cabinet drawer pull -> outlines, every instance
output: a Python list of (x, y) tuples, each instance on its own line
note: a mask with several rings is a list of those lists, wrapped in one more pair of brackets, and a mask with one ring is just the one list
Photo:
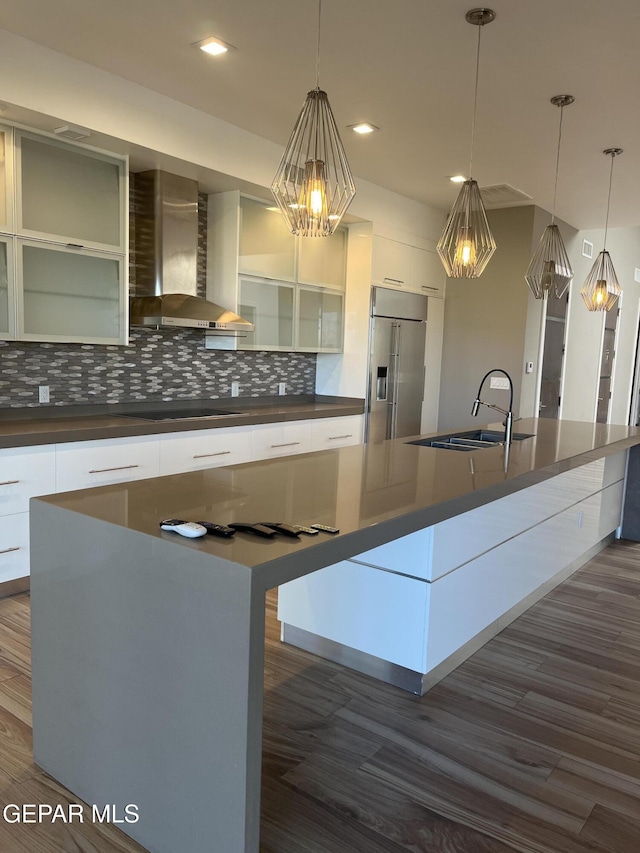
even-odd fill
[(277, 444), (273, 444), (272, 443), (271, 448), (276, 448), (300, 445), (301, 441), (297, 441), (293, 442)]
[(0, 486), (4, 486), (8, 485), (17, 484), (21, 481), (18, 480), (10, 480), (8, 481), (0, 482)]
[(403, 283), (404, 285), (404, 280), (395, 279), (390, 277), (384, 277), (383, 280), (385, 282), (402, 285)]
[(352, 435), (354, 434), (346, 434), (344, 435), (334, 436), (330, 436), (329, 435), (328, 440), (333, 440), (346, 439), (354, 436)]
[(440, 288), (429, 286), (422, 286), (422, 289), (424, 289), (437, 292), (439, 289)]
[(224, 451), (220, 452), (194, 455), (193, 458), (194, 459), (214, 457), (231, 454), (231, 451)]
[(138, 464), (132, 464), (130, 465), (120, 466), (116, 467), (101, 469), (95, 469), (89, 470), (89, 474), (99, 473), (103, 473), (122, 470), (134, 469), (140, 467)]
[(70, 248), (77, 249), (83, 249), (84, 247), (82, 244), (68, 243), (65, 245)]
[(18, 551), (20, 550), (20, 547), (12, 547), (2, 550), (0, 550), (0, 554), (5, 554)]

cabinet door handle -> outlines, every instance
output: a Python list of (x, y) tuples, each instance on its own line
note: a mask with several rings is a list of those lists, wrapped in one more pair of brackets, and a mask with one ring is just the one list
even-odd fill
[(2, 550), (0, 550), (0, 554), (5, 554), (18, 551), (20, 550), (20, 547), (12, 547)]
[(120, 466), (116, 467), (101, 469), (92, 469), (87, 472), (91, 474), (96, 473), (103, 473), (122, 470), (134, 469), (140, 467), (138, 464), (132, 464), (130, 465)]
[(214, 457), (225, 455), (229, 455), (232, 451), (223, 451), (221, 452), (211, 453), (207, 454), (203, 454), (193, 455), (193, 459), (205, 458)]
[(82, 244), (68, 243), (65, 245), (69, 248), (78, 249), (83, 249), (84, 247)]
[(301, 441), (297, 441), (293, 442), (277, 444), (273, 444), (272, 443), (271, 448), (276, 448), (300, 445)]
[(336, 440), (349, 438), (353, 436), (353, 434), (346, 434), (344, 435), (334, 436), (330, 436), (329, 435), (328, 440)]
[(8, 481), (0, 482), (0, 486), (4, 486), (8, 485), (17, 484), (21, 481), (18, 480), (10, 480)]
[(440, 288), (429, 286), (422, 286), (422, 289), (424, 289), (437, 292), (439, 289)]
[(390, 277), (384, 277), (383, 280), (385, 282), (402, 285), (403, 283), (404, 285), (404, 280), (395, 279)]

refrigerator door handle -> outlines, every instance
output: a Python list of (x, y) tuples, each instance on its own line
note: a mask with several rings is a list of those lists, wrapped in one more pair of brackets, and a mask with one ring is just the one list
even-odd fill
[(421, 398), (424, 403), (425, 388), (426, 382), (426, 365), (423, 365), (423, 370), (422, 391), (422, 396)]
[(397, 431), (398, 396), (400, 337), (400, 324), (395, 322), (392, 326), (391, 345), (391, 364), (393, 368), (391, 379), (391, 403), (388, 436), (390, 438), (395, 438)]

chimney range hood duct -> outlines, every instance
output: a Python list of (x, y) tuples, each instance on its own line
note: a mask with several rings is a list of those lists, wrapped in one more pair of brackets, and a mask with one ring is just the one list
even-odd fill
[(136, 291), (139, 295), (130, 299), (130, 322), (132, 326), (198, 328), (219, 334), (240, 336), (253, 330), (253, 325), (233, 312), (197, 295), (198, 221), (198, 182), (164, 172), (155, 170), (137, 174), (135, 178), (139, 204), (135, 224)]

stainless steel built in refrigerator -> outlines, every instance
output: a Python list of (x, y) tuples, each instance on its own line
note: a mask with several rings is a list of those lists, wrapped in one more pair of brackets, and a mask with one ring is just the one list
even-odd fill
[(424, 362), (427, 310), (427, 298), (422, 295), (395, 291), (377, 287), (373, 288), (370, 345), (369, 376), (369, 396), (367, 441), (375, 441), (418, 434), (420, 430), (422, 404), (424, 393)]

